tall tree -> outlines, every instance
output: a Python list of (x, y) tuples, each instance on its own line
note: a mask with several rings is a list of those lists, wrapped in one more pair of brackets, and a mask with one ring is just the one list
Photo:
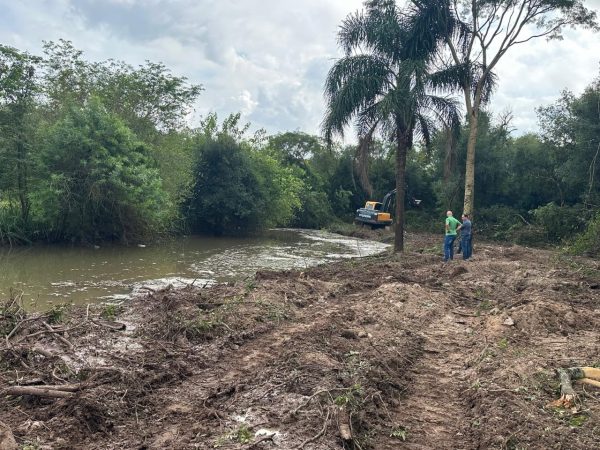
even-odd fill
[(563, 30), (567, 27), (581, 26), (587, 28), (598, 29), (595, 12), (586, 8), (583, 0), (411, 0), (417, 9), (423, 14), (437, 17), (436, 22), (445, 33), (444, 53), (448, 50), (451, 66), (446, 71), (448, 83), (447, 87), (453, 88), (458, 87), (463, 91), (469, 127), (465, 180), (464, 212), (471, 215), (473, 209), (475, 176), (475, 155), (478, 127), (481, 108), (489, 99), (494, 82), (493, 71), (501, 60), (511, 48), (537, 38), (561, 39)]
[(7, 173), (0, 172), (3, 180), (2, 187), (7, 190), (16, 193), (20, 210), (21, 220), (25, 226), (28, 220), (30, 210), (29, 183), (32, 162), (30, 152), (32, 140), (29, 124), (38, 87), (35, 74), (39, 58), (6, 46), (0, 45), (0, 128), (2, 135), (0, 139), (2, 167), (7, 169)]
[(158, 133), (181, 129), (186, 125), (185, 120), (193, 105), (203, 89), (201, 85), (189, 84), (185, 77), (175, 76), (164, 64), (147, 61), (136, 68), (121, 61), (88, 62), (83, 57), (83, 52), (75, 48), (72, 43), (61, 39), (57, 42), (44, 42), (45, 64), (45, 92), (50, 110), (59, 114), (73, 104), (82, 105), (93, 95), (102, 101), (109, 110), (120, 117), (139, 137), (147, 142), (152, 142)]
[(558, 190), (565, 194), (560, 203), (579, 201), (591, 208), (598, 208), (600, 203), (600, 76), (578, 97), (569, 92), (563, 92), (562, 96), (555, 104), (537, 109), (543, 134), (544, 146), (548, 155), (548, 159), (552, 161), (554, 166), (554, 176)]
[(334, 134), (343, 135), (345, 128), (354, 121), (360, 139), (371, 138), (374, 127), (396, 144), (396, 168), (395, 251), (404, 251), (404, 229), (405, 177), (407, 153), (413, 145), (414, 136), (421, 137), (429, 141), (430, 131), (436, 120), (441, 118), (449, 123), (458, 123), (456, 105), (452, 99), (431, 94), (435, 88), (429, 68), (432, 55), (440, 36), (435, 30), (425, 25), (422, 17), (408, 14), (400, 9), (393, 0), (372, 0), (365, 2), (365, 10), (351, 15), (343, 22), (337, 38), (346, 55), (336, 62), (328, 74), (325, 87), (327, 109), (323, 124), (326, 139), (330, 141)]

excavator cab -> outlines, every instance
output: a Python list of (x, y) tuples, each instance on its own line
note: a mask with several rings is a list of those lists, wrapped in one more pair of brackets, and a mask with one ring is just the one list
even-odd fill
[(383, 204), (379, 202), (371, 201), (367, 201), (365, 206), (365, 210), (366, 209), (377, 211), (381, 211), (383, 207)]
[[(396, 190), (394, 189), (386, 194), (382, 202), (371, 201), (367, 201), (365, 207), (357, 209), (355, 217), (355, 223), (363, 225), (370, 225), (372, 229), (382, 228), (389, 226), (393, 223), (391, 215), (391, 211), (394, 199), (396, 195)], [(416, 207), (420, 205), (421, 201), (411, 197), (410, 205)]]

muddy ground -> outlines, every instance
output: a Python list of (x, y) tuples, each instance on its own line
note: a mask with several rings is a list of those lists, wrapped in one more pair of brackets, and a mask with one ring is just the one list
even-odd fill
[[(560, 396), (554, 368), (600, 365), (600, 263), (592, 260), (574, 259), (555, 252), (478, 244), (472, 261), (441, 264), (439, 238), (410, 235), (408, 253), (351, 260), (301, 271), (263, 272), (243, 282), (202, 289), (194, 285), (182, 290), (151, 291), (123, 307), (101, 306), (65, 311), (57, 310), (38, 318), (25, 316), (15, 302), (5, 305), (0, 330), (5, 337), (0, 344), (0, 416), (7, 449), (12, 434), (19, 448), (36, 449), (297, 449), (598, 449), (600, 438), (600, 390), (576, 385), (579, 396), (576, 407), (565, 409), (548, 406)], [(42, 385), (72, 385), (62, 398), (8, 394), (17, 386), (33, 387)]]

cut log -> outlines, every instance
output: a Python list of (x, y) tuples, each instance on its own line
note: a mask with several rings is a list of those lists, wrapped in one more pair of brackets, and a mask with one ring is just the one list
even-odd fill
[(41, 345), (36, 345), (32, 348), (32, 352), (37, 353), (46, 357), (49, 358), (56, 356), (57, 355), (50, 350), (40, 346)]
[(593, 386), (599, 388), (600, 388), (600, 381), (588, 378), (584, 378), (580, 380), (578, 380), (582, 383)]
[(561, 369), (557, 369), (556, 371), (559, 377), (561, 390), (561, 395), (560, 399), (551, 403), (550, 406), (555, 407), (561, 407), (568, 408), (573, 406), (577, 398), (577, 394), (574, 390), (572, 384), (573, 382), (578, 380), (589, 385), (600, 387), (600, 369), (589, 367), (571, 367), (573, 368)]
[(55, 391), (74, 392), (81, 390), (81, 385), (79, 384), (62, 384), (60, 385), (42, 385), (32, 386), (34, 387), (42, 389), (46, 389)]
[(74, 396), (74, 392), (67, 392), (63, 390), (56, 390), (54, 386), (50, 389), (46, 386), (33, 387), (29, 386), (13, 386), (5, 390), (5, 395), (18, 396), (28, 395), (33, 396), (55, 398), (70, 398)]
[(352, 442), (352, 435), (349, 415), (345, 407), (343, 406), (338, 408), (338, 412), (337, 416), (338, 422), (338, 427), (341, 437), (344, 442)]
[(600, 368), (588, 367), (582, 367), (581, 369), (583, 370), (585, 378), (589, 378), (594, 379), (600, 381)]

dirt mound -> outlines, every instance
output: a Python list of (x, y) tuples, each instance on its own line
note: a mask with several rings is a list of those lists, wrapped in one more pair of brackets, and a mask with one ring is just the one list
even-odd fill
[(257, 273), (256, 278), (232, 285), (151, 291), (122, 308), (108, 305), (65, 311), (57, 309), (38, 317), (25, 315), (15, 300), (3, 308), (0, 323), (5, 338), (0, 347), (0, 414), (6, 426), (1, 432), (32, 448), (162, 448), (287, 449), (559, 448), (584, 449), (596, 447), (600, 407), (598, 391), (580, 389), (580, 403), (572, 410), (547, 407), (558, 395), (554, 368), (599, 364), (600, 280), (596, 263), (518, 247), (477, 246), (473, 261), (442, 264), (437, 241), (421, 235), (405, 255), (372, 257), (298, 271)]

